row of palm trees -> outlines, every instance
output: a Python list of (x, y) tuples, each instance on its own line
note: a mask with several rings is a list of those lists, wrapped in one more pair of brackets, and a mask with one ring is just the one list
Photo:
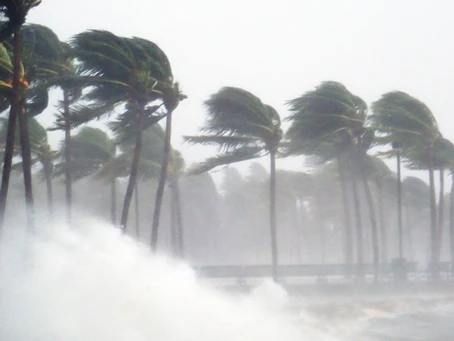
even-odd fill
[[(88, 143), (87, 130), (81, 130), (76, 137), (71, 136), (72, 130), (98, 119), (109, 118), (108, 125), (116, 139), (111, 143), (99, 133), (97, 139), (106, 143), (104, 152), (93, 157), (99, 164), (94, 168), (110, 175), (112, 182), (112, 196), (115, 200), (115, 178), (128, 172), (128, 181), (119, 226), (125, 232), (130, 207), (140, 174), (160, 171), (152, 225), (151, 248), (156, 248), (162, 202), (169, 169), (175, 169), (174, 174), (180, 174), (183, 166), (170, 143), (173, 112), (185, 98), (173, 76), (169, 60), (159, 46), (142, 38), (123, 38), (103, 30), (92, 30), (78, 34), (67, 43), (61, 42), (50, 29), (39, 25), (23, 25), (28, 11), (40, 1), (7, 1), (0, 6), (6, 20), (0, 32), (2, 47), (0, 55), (0, 82), (3, 110), (10, 109), (6, 129), (4, 161), (0, 194), (0, 225), (4, 220), (9, 179), (16, 149), (20, 151), (24, 179), (28, 224), (34, 227), (34, 206), (32, 184), (32, 149), (31, 118), (43, 112), (48, 105), (50, 89), (59, 87), (63, 93), (54, 128), (65, 132), (63, 152), (56, 155), (62, 160), (54, 169), (44, 159), (40, 161), (44, 172), (49, 174), (64, 175), (66, 187), (67, 218), (70, 223), (72, 199), (71, 184), (89, 170), (77, 162), (78, 144)], [(443, 180), (443, 171), (452, 167), (454, 145), (442, 137), (433, 114), (425, 104), (407, 94), (397, 91), (388, 93), (372, 104), (370, 113), (365, 102), (338, 82), (323, 82), (316, 88), (287, 103), (290, 115), (286, 118), (290, 126), (284, 134), (279, 113), (250, 92), (235, 87), (224, 87), (205, 101), (208, 117), (198, 136), (185, 136), (187, 143), (216, 145), (219, 149), (218, 154), (189, 169), (188, 174), (200, 174), (219, 166), (269, 155), (270, 162), (269, 197), (269, 228), (274, 279), (277, 279), (278, 254), (276, 212), (276, 158), (303, 155), (320, 164), (334, 163), (338, 172), (344, 213), (346, 263), (353, 263), (353, 225), (357, 237), (356, 250), (358, 263), (363, 263), (363, 219), (361, 213), (360, 186), (364, 192), (369, 215), (376, 279), (380, 262), (376, 199), (372, 193), (369, 180), (376, 169), (376, 163), (369, 153), (373, 147), (380, 146), (384, 157), (394, 157), (393, 143), (402, 146), (402, 158), (410, 168), (428, 170), (430, 182), (431, 234), (431, 262), (439, 262), (443, 211), (437, 212), (434, 171), (439, 170)], [(141, 157), (148, 146), (161, 159), (157, 166), (140, 171), (145, 159)], [(147, 132), (152, 131), (153, 139), (160, 134), (157, 123), (165, 118), (166, 124), (158, 143), (150, 141), (144, 142)], [(176, 176), (172, 176), (169, 183), (178, 201)], [(15, 141), (17, 117), (19, 121), (19, 147)], [(175, 211), (175, 221), (183, 219)], [(112, 209), (112, 222), (116, 215)]]
[(64, 170), (66, 186), (67, 218), (71, 220), (72, 183), (71, 165), (72, 154), (71, 129), (94, 119), (115, 114), (116, 118), (111, 123), (112, 130), (124, 139), (134, 136), (135, 140), (128, 185), (120, 221), (121, 228), (125, 230), (132, 196), (137, 179), (144, 130), (166, 117), (166, 127), (153, 227), (152, 245), (156, 245), (160, 211), (171, 151), (170, 142), (172, 112), (185, 97), (174, 80), (169, 62), (165, 54), (155, 43), (139, 38), (122, 38), (105, 31), (90, 31), (79, 34), (68, 44), (59, 41), (56, 35), (48, 28), (38, 25), (23, 25), (28, 11), (40, 1), (10, 1), (0, 5), (5, 21), (0, 34), (3, 42), (2, 67), (2, 82), (5, 107), (10, 107), (6, 138), (2, 184), (0, 192), (0, 226), (4, 221), (9, 180), (14, 153), (16, 129), (15, 117), (19, 117), (19, 136), (24, 178), (28, 224), (33, 230), (34, 222), (34, 207), (31, 171), (31, 154), (28, 118), (38, 115), (47, 107), (50, 88), (58, 86), (63, 90), (63, 98), (55, 129), (65, 130)]
[[(435, 196), (434, 170), (440, 170), (440, 179), (444, 179), (444, 169), (451, 169), (454, 159), (454, 146), (442, 137), (433, 114), (425, 104), (405, 93), (396, 91), (385, 94), (373, 104), (370, 114), (365, 102), (338, 82), (323, 82), (319, 86), (288, 102), (290, 114), (287, 118), (290, 124), (286, 133), (282, 134), (279, 116), (274, 109), (262, 103), (260, 99), (245, 90), (229, 87), (222, 89), (205, 102), (208, 109), (208, 120), (201, 130), (201, 135), (186, 138), (187, 142), (217, 145), (221, 153), (196, 166), (189, 172), (198, 173), (209, 170), (219, 165), (256, 158), (268, 154), (270, 158), (270, 229), (273, 267), (275, 280), (277, 275), (277, 263), (275, 211), (275, 156), (303, 155), (313, 157), (321, 164), (335, 161), (339, 175), (344, 213), (344, 224), (346, 239), (346, 263), (352, 263), (352, 220), (357, 237), (356, 250), (358, 262), (363, 264), (363, 226), (359, 186), (363, 186), (370, 220), (375, 280), (378, 278), (379, 246), (376, 206), (368, 178), (374, 170), (374, 161), (367, 152), (376, 145), (386, 149), (379, 154), (387, 157), (394, 156), (396, 151), (390, 147), (398, 143), (402, 148), (402, 157), (411, 168), (428, 170), (430, 179), (431, 237), (431, 262), (438, 263), (440, 255), (444, 190), (440, 190), (439, 221), (437, 221), (437, 204)], [(347, 185), (351, 186), (354, 211), (354, 220), (350, 216), (350, 201), (348, 197)]]

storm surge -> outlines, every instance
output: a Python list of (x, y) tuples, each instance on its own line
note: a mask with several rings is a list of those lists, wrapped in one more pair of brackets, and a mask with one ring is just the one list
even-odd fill
[(54, 224), (39, 231), (33, 236), (22, 233), (17, 226), (3, 234), (0, 275), (0, 340), (5, 341), (29, 341), (34, 340), (57, 341), (212, 341), (304, 341), (341, 340), (325, 329), (319, 330), (309, 314), (294, 311), (288, 308), (291, 299), (282, 287), (270, 282), (265, 282), (251, 293), (239, 295), (223, 292), (198, 279), (194, 271), (186, 264), (163, 255), (152, 255), (147, 248), (122, 235), (118, 230), (104, 223), (88, 220), (71, 229), (63, 224)]

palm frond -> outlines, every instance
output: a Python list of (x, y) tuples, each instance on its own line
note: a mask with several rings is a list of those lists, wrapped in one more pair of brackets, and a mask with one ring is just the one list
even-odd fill
[(212, 135), (200, 135), (196, 136), (184, 136), (184, 141), (191, 144), (208, 145), (217, 146), (221, 151), (225, 151), (242, 147), (247, 146), (251, 146), (263, 145), (260, 140), (253, 136), (228, 136), (218, 135), (220, 136)]
[(262, 148), (256, 147), (246, 147), (242, 148), (236, 149), (232, 151), (220, 154), (214, 157), (209, 158), (202, 162), (198, 164), (191, 166), (187, 172), (188, 175), (195, 175), (203, 173), (208, 171), (216, 167), (243, 161), (249, 160), (266, 155)]

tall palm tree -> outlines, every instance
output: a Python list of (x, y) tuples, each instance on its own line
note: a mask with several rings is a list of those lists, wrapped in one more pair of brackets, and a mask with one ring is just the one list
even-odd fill
[[(53, 214), (53, 189), (52, 180), (54, 165), (54, 160), (56, 153), (50, 146), (46, 129), (35, 119), (33, 118), (28, 120), (30, 140), (31, 158), (31, 165), (40, 164), (42, 175), (46, 183), (48, 211), (49, 218), (52, 218)], [(3, 149), (6, 143), (7, 129), (7, 119), (2, 119), (2, 125), (0, 129), (0, 145)], [(16, 149), (15, 156), (21, 156), (21, 145), (16, 141), (15, 151)], [(16, 169), (22, 169), (22, 162), (17, 162), (12, 166)], [(16, 133), (19, 133), (17, 129)]]
[(169, 187), (171, 194), (170, 202), (171, 218), (171, 230), (173, 254), (178, 257), (184, 257), (184, 233), (182, 211), (181, 197), (179, 180), (184, 171), (185, 163), (181, 153), (173, 149), (169, 164)]
[(389, 183), (391, 175), (391, 171), (384, 161), (376, 156), (369, 156), (369, 162), (371, 163), (371, 167), (369, 169), (368, 176), (373, 182), (376, 186), (377, 190), (378, 211), (379, 223), (379, 227), (380, 253), (379, 251), (381, 262), (386, 263), (387, 261), (388, 252), (387, 243), (388, 236), (387, 229), (387, 222), (385, 212), (384, 195), (385, 197), (386, 184)]
[(438, 218), (435, 236), (436, 239), (435, 244), (436, 255), (435, 262), (438, 263), (440, 259), (443, 233), (444, 227), (444, 210), (445, 206), (444, 202), (445, 196), (445, 169), (451, 167), (452, 160), (454, 160), (454, 148), (451, 142), (440, 135), (438, 139), (436, 139), (433, 145), (433, 151), (431, 164), (429, 161), (428, 156), (423, 149), (411, 149), (408, 153), (408, 159), (406, 163), (410, 169), (423, 170), (428, 169), (430, 163), (434, 169), (439, 171), (439, 196), (437, 218)]
[[(435, 263), (437, 258), (437, 250), (436, 245), (437, 235), (437, 218), (434, 175), (436, 143), (440, 140), (440, 134), (436, 120), (429, 108), (424, 103), (413, 97), (405, 93), (398, 91), (394, 91), (385, 94), (378, 100), (372, 104), (372, 108), (373, 114), (369, 116), (373, 127), (377, 132), (379, 137), (377, 140), (380, 145), (389, 145), (396, 142), (403, 146), (403, 158), (411, 162), (416, 160), (419, 164), (419, 159), (423, 156), (426, 161), (427, 169), (429, 173), (431, 224), (431, 262)], [(437, 270), (432, 274), (437, 277)]]
[(172, 89), (168, 89), (165, 94), (163, 99), (166, 110), (165, 141), (164, 139), (163, 153), (160, 173), (156, 195), (155, 206), (152, 225), (151, 242), (151, 247), (154, 251), (156, 247), (158, 238), (158, 232), (160, 220), (160, 215), (164, 193), (164, 190), (167, 178), (169, 161), (171, 157), (172, 150), (171, 145), (171, 139), (172, 117), (174, 111), (177, 107), (180, 101), (181, 101), (187, 97), (182, 94), (179, 88), (179, 84), (175, 83)]
[(22, 26), (20, 32), (22, 40), (21, 59), (24, 70), (24, 79), (20, 104), (20, 110), (23, 114), (19, 116), (19, 125), (23, 168), (25, 191), (27, 206), (29, 226), (33, 227), (34, 223), (34, 203), (32, 189), (31, 164), (31, 151), (29, 134), (28, 129), (29, 125), (28, 120), (44, 111), (48, 104), (49, 99), (47, 82), (58, 74), (60, 67), (58, 64), (58, 60), (61, 53), (61, 44), (55, 33), (50, 29), (41, 25), (31, 24)]
[(186, 141), (193, 144), (213, 145), (219, 147), (219, 154), (206, 160), (191, 170), (192, 174), (206, 172), (218, 166), (257, 158), (266, 155), (270, 156), (269, 210), (272, 262), (272, 274), (273, 280), (278, 281), (278, 258), (276, 226), (276, 156), (282, 136), (280, 117), (275, 109), (265, 104), (257, 97), (251, 93), (242, 89), (233, 87), (224, 87), (210, 97), (205, 103), (208, 113), (208, 118), (205, 124), (201, 129), (201, 135), (184, 137)]
[[(135, 127), (136, 135), (135, 148), (120, 223), (122, 231), (126, 230), (129, 208), (137, 179), (138, 169), (142, 146), (142, 137), (144, 129), (156, 123), (175, 108), (181, 98), (178, 87), (174, 81), (170, 65), (166, 55), (156, 44), (141, 38), (123, 38), (106, 31), (92, 30), (76, 35), (71, 42), (75, 58), (77, 58), (80, 75), (76, 80), (87, 87), (87, 93), (81, 98), (91, 103), (85, 106), (80, 105), (72, 110), (72, 122), (74, 126), (114, 113), (117, 109), (123, 112), (116, 117), (126, 126), (131, 125)], [(167, 113), (163, 113), (158, 110), (163, 106), (167, 109)]]
[(374, 131), (369, 128), (364, 130), (356, 135), (356, 144), (357, 146), (355, 156), (356, 164), (359, 171), (362, 183), (364, 187), (371, 225), (371, 237), (374, 271), (374, 282), (378, 282), (379, 274), (379, 262), (380, 258), (379, 249), (378, 226), (376, 212), (376, 207), (369, 182), (369, 174), (374, 173), (376, 165), (367, 153), (373, 144), (374, 136)]
[(71, 125), (70, 108), (82, 96), (82, 87), (77, 83), (70, 79), (77, 74), (75, 63), (72, 54), (72, 48), (68, 43), (61, 42), (62, 49), (58, 63), (59, 65), (59, 72), (53, 80), (52, 83), (57, 86), (62, 90), (63, 99), (59, 102), (57, 115), (54, 127), (53, 127), (48, 130), (60, 130), (64, 131), (64, 165), (65, 187), (66, 215), (66, 219), (69, 224), (71, 223), (72, 211), (72, 189), (71, 158)]
[(402, 198), (403, 206), (406, 212), (406, 230), (408, 238), (409, 254), (410, 258), (412, 255), (412, 245), (413, 247), (412, 238), (412, 224), (409, 217), (415, 216), (421, 218), (421, 217), (418, 213), (422, 212), (426, 213), (430, 205), (429, 198), (429, 186), (422, 180), (418, 178), (411, 176), (407, 176), (402, 182)]
[[(17, 118), (20, 112), (21, 95), (23, 84), (23, 69), (20, 58), (21, 46), (21, 39), (20, 32), (21, 28), (24, 23), (30, 9), (39, 5), (42, 0), (8, 0), (0, 3), (0, 12), (6, 20), (2, 24), (0, 28), (0, 41), (2, 43), (13, 35), (13, 48), (12, 67), (8, 70), (10, 74), (7, 79), (1, 79), (5, 83), (11, 85), (8, 97), (10, 104), (10, 113), (8, 121), (8, 131), (5, 149), (2, 177), (0, 192), (0, 229), (3, 225), (11, 170), (15, 141), (15, 130)], [(1, 67), (5, 70), (5, 64)], [(23, 123), (21, 127), (27, 127)], [(2, 60), (6, 60), (3, 55)], [(7, 63), (6, 68), (9, 68)]]
[[(102, 167), (104, 167), (112, 162), (116, 155), (116, 146), (114, 141), (101, 129), (85, 126), (72, 138), (71, 142), (72, 150), (70, 162), (70, 166), (72, 174), (71, 181), (77, 181), (85, 177), (93, 175), (100, 171)], [(61, 142), (60, 162), (55, 167), (55, 176), (66, 175), (67, 166), (66, 153), (66, 138)], [(112, 175), (109, 179), (111, 186), (112, 195), (111, 212), (111, 219), (113, 224), (116, 225), (116, 212), (115, 214), (116, 204), (115, 199), (116, 195), (115, 182), (116, 176)]]
[[(343, 84), (330, 81), (321, 83), (315, 90), (308, 91), (301, 96), (288, 102), (290, 113), (289, 118), (290, 126), (286, 133), (286, 137), (289, 142), (286, 152), (290, 155), (306, 155), (318, 158), (321, 164), (333, 160), (337, 160), (341, 186), (342, 200), (344, 207), (344, 226), (347, 244), (346, 263), (353, 263), (351, 248), (352, 235), (350, 213), (350, 204), (346, 188), (348, 171), (357, 161), (354, 156), (357, 140), (363, 134), (367, 107), (364, 101), (350, 92)], [(362, 229), (356, 177), (352, 177), (351, 181), (353, 193), (358, 243), (357, 244), (358, 262), (362, 264)]]

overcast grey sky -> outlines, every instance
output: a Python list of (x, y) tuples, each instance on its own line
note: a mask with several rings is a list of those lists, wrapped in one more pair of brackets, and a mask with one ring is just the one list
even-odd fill
[[(179, 81), (188, 97), (180, 106), (175, 114), (174, 142), (178, 148), (181, 134), (195, 134), (204, 117), (202, 101), (222, 86), (238, 86), (250, 91), (286, 115), (285, 101), (313, 88), (323, 80), (340, 81), (370, 104), (386, 91), (401, 90), (424, 101), (434, 112), (444, 136), (454, 141), (451, 87), (454, 70), (454, 48), (453, 44), (454, 22), (452, 18), (454, 4), (447, 0), (314, 0), (310, 1), (294, 0), (269, 1), (247, 0), (167, 0), (163, 1), (124, 0), (43, 0), (41, 5), (30, 12), (28, 22), (46, 25), (55, 31), (63, 41), (86, 29), (105, 29), (122, 36), (139, 36), (155, 42), (161, 46), (170, 59), (175, 77)], [(188, 162), (202, 159), (199, 149), (183, 145), (182, 149)], [(49, 110), (44, 115), (50, 119), (53, 113)]]

